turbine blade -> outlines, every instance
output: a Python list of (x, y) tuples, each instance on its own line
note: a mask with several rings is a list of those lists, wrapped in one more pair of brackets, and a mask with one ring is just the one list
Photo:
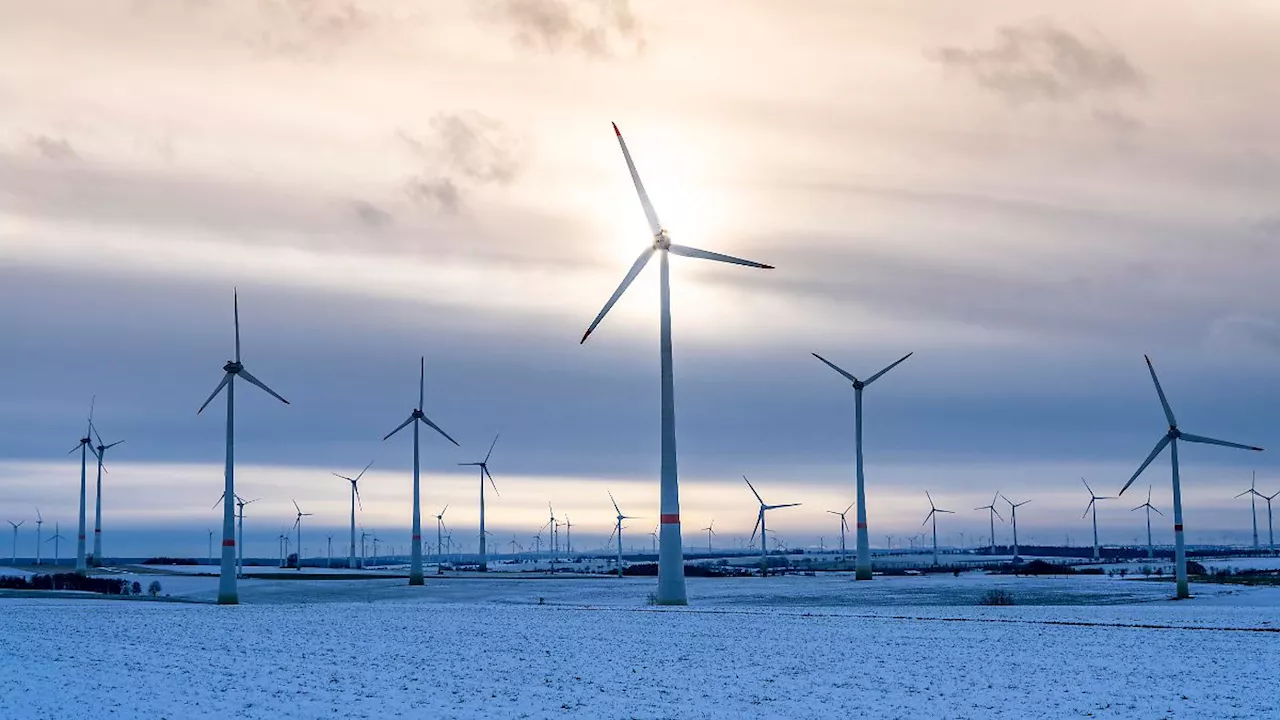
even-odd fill
[(412, 423), (415, 419), (415, 415), (411, 414), (407, 420), (406, 420), (385, 436), (384, 435), (383, 441), (385, 441), (405, 427)]
[(1003, 523), (1005, 520), (994, 507), (990, 508), (992, 512), (996, 515), (996, 517), (1000, 518)]
[(636, 260), (622, 281), (583, 335), (580, 344), (584, 343), (597, 326), (642, 270), (654, 252), (654, 248), (650, 246), (643, 251)]
[(358, 488), (358, 486), (354, 486), (354, 490), (357, 502), (358, 508), (362, 511), (363, 509), (362, 504), (362, 500)]
[(365, 466), (352, 482), (357, 483), (374, 463), (374, 461), (372, 461)]
[(1182, 433), (1179, 437), (1183, 440), (1196, 443), (1216, 445), (1246, 450), (1257, 451), (1263, 451), (1263, 448), (1200, 436), (1187, 433)]
[(877, 379), (882, 376), (901, 363), (913, 355), (912, 351), (898, 360), (873, 375), (865, 381), (864, 385), (869, 385)]
[(762, 499), (757, 492), (745, 475), (744, 474), (743, 478), (746, 482), (751, 490), (753, 494), (757, 499), (761, 505), (766, 505)]
[(1144, 355), (1151, 377), (1155, 386), (1161, 403), (1169, 425), (1172, 427), (1177, 425), (1176, 420), (1159, 381), (1150, 358)]
[(923, 526), (927, 524), (932, 516), (934, 515), (935, 511), (931, 509), (931, 510), (926, 516), (926, 517), (920, 526)]
[(843, 513), (840, 514), (845, 515), (851, 510), (855, 503), (850, 503), (850, 504)]
[(624, 139), (615, 122), (613, 128), (623, 153), (632, 179), (638, 194), (653, 236), (657, 236), (661, 231), (661, 226), (655, 211), (645, 190), (637, 170), (632, 159)]
[(1085, 486), (1091, 495), (1092, 496), (1094, 496), (1094, 493), (1091, 488), (1087, 482), (1084, 478), (1081, 478), (1082, 482)]
[(1156, 445), (1153, 450), (1146, 459), (1132, 476), (1119, 493), (1120, 496), (1125, 492), (1147, 467), (1171, 441), (1171, 436), (1165, 435)]
[(424, 404), (425, 384), (425, 357), (420, 355), (420, 385), (419, 402), (417, 406), (417, 410), (421, 410)]
[(815, 357), (851, 382), (854, 383), (858, 382), (856, 377), (840, 368), (816, 353), (810, 353)]
[[(121, 444), (125, 441), (121, 440), (110, 444), (103, 447), (104, 450), (112, 448)], [(100, 444), (102, 442), (99, 440)], [(96, 429), (95, 432), (96, 434)]]
[(763, 510), (759, 514), (758, 512), (757, 522), (754, 528), (749, 542), (753, 542), (759, 530), (760, 525), (763, 515)]
[(1082, 515), (1082, 519), (1083, 518), (1087, 517), (1090, 510), (1094, 504), (1095, 500), (1091, 498), (1090, 502), (1086, 507), (1086, 509)]
[(1251, 490), (1247, 490), (1243, 492), (1233, 497), (1238, 499), (1238, 498), (1251, 494)]
[(291, 499), (292, 502), (295, 506), (296, 511), (300, 514), (301, 514), (301, 512), (300, 508), (296, 502), (296, 500)]
[(239, 375), (248, 382), (258, 387), (285, 404), (291, 404), (287, 400), (260, 381), (246, 370), (241, 368)]
[(500, 495), (495, 482), (491, 474), (488, 470), (486, 465), (481, 465), (482, 470), (484, 474), (489, 480), (492, 487), (496, 495)]
[(1159, 515), (1164, 516), (1163, 513), (1154, 507), (1151, 507), (1151, 510), (1155, 512)]
[(783, 508), (797, 506), (801, 505), (803, 503), (790, 503), (788, 504), (770, 505), (765, 507), (766, 510), (769, 510)]
[(428, 418), (422, 415), (421, 419), (424, 424), (433, 429), (456, 446), (460, 447), (459, 443), (450, 436), (442, 429)]
[(90, 429), (92, 430), (93, 434), (97, 440), (99, 446), (104, 444), (99, 433), (98, 432), (94, 424), (90, 423)]
[(240, 331), (238, 315), (238, 288), (233, 288), (233, 305), (235, 336), (235, 358), (238, 364), (241, 360), (241, 350)]
[(615, 512), (619, 515), (621, 515), (620, 509), (619, 509), (615, 499), (614, 498), (611, 493), (608, 489), (607, 492), (613, 505), (615, 508)]
[(225, 489), (220, 495), (219, 499), (211, 507), (211, 509), (219, 506), (225, 497)]
[(669, 244), (668, 251), (679, 256), (702, 259), (763, 269), (774, 269), (774, 266), (727, 255), (675, 244)]
[(198, 416), (203, 410), (220, 392), (230, 381), (231, 373), (225, 373), (221, 381), (205, 402), (200, 407), (197, 412)]

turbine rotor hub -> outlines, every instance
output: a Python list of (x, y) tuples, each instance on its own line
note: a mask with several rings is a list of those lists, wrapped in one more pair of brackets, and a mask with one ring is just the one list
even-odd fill
[(666, 229), (661, 229), (654, 237), (654, 241), (653, 248), (659, 250), (668, 250), (671, 243), (669, 235)]
[(229, 360), (224, 366), (224, 371), (233, 374), (237, 374), (243, 369), (243, 365), (241, 362)]

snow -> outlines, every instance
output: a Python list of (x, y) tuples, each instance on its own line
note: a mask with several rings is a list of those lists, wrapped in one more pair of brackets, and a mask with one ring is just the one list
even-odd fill
[[(524, 717), (748, 718), (861, 716), (978, 718), (1141, 717), (1274, 717), (1269, 685), (1280, 646), (1280, 589), (1193, 584), (1194, 601), (1170, 602), (1171, 582), (1113, 580), (1104, 577), (1022, 578), (965, 573), (960, 576), (891, 577), (858, 584), (848, 575), (689, 580), (689, 608), (649, 607), (652, 578), (429, 578), (426, 587), (409, 588), (404, 580), (251, 579), (241, 582), (242, 606), (21, 598), (0, 601), (0, 717), (61, 718), (92, 711), (103, 718)], [(138, 580), (160, 579), (167, 593), (204, 601), (216, 596), (216, 577), (145, 575)], [(1020, 605), (978, 608), (975, 597), (994, 587), (1011, 591)]]

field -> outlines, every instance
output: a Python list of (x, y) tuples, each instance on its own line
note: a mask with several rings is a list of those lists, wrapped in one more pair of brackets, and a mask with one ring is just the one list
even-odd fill
[[(848, 576), (690, 580), (689, 608), (657, 608), (647, 605), (652, 579), (429, 579), (426, 588), (408, 588), (402, 580), (247, 580), (242, 585), (242, 606), (134, 601), (1, 599), (5, 664), (0, 665), (0, 717), (64, 718), (92, 708), (94, 717), (137, 718), (499, 717), (659, 718), (822, 717), (1267, 717), (1277, 713), (1269, 685), (1280, 650), (1280, 589), (1194, 585), (1194, 601), (1169, 602), (1170, 583), (1097, 577), (1040, 579), (968, 575), (882, 578), (857, 584)], [(170, 596), (206, 601), (215, 594), (214, 578), (158, 575)], [(1019, 604), (1013, 607), (978, 607), (977, 597), (992, 588), (1008, 589)]]

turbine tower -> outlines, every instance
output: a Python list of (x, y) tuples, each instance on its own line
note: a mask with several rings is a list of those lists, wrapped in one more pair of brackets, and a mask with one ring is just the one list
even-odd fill
[(75, 570), (76, 574), (83, 576), (87, 575), (87, 570), (85, 546), (86, 534), (86, 494), (87, 454), (86, 449), (93, 450), (91, 435), (93, 409), (96, 401), (96, 397), (91, 400), (91, 407), (85, 435), (80, 438), (78, 445), (70, 450), (68, 454), (73, 454), (78, 448), (81, 453), (81, 468), (79, 506), (79, 527)]
[(37, 521), (36, 525), (37, 529), (36, 564), (37, 566), (42, 564), (41, 554), (42, 544), (41, 538), (43, 519), (37, 506)]
[(358, 491), (358, 482), (372, 465), (372, 460), (354, 479), (337, 473), (332, 474), (349, 482), (351, 486), (350, 538), (348, 568), (353, 569), (357, 567), (356, 552), (356, 508), (358, 503), (362, 512), (362, 504)]
[(1019, 562), (1019, 549), (1017, 533), (1016, 512), (1017, 508), (1030, 502), (1030, 499), (1016, 504), (1003, 495), (1000, 495), (1010, 506), (1013, 537), (1013, 563)]
[(1189, 442), (1223, 446), (1261, 452), (1262, 448), (1185, 433), (1179, 429), (1173, 412), (1162, 389), (1149, 357), (1144, 356), (1168, 424), (1168, 429), (1149, 455), (1118, 494), (1123, 494), (1164, 449), (1166, 445), (1170, 446), (1175, 540), (1175, 571), (1177, 586), (1177, 597), (1181, 599), (1190, 598), (1187, 574), (1178, 454), (1178, 439)]
[(96, 488), (94, 536), (94, 546), (93, 557), (95, 566), (101, 566), (102, 562), (101, 527), (102, 493), (102, 475), (104, 471), (104, 459), (106, 450), (125, 442), (121, 440), (110, 444), (104, 444), (95, 426), (91, 421), (90, 428), (97, 441), (97, 446), (94, 448), (98, 466)]
[(842, 563), (846, 561), (846, 533), (848, 529), (847, 515), (855, 503), (851, 503), (844, 512), (828, 510), (827, 513), (837, 515), (840, 519), (840, 560)]
[(1114, 496), (1097, 496), (1085, 480), (1081, 478), (1082, 482), (1090, 494), (1091, 498), (1082, 517), (1087, 517), (1092, 510), (1093, 542), (1093, 560), (1097, 561), (1100, 560), (1100, 547), (1098, 538), (1097, 521), (1097, 513), (1098, 501), (1108, 499), (1115, 499)]
[(437, 574), (443, 574), (443, 555), (444, 549), (443, 542), (445, 527), (443, 521), (443, 517), (448, 508), (447, 504), (435, 517), (437, 521), (437, 535), (436, 554)]
[(12, 562), (13, 566), (16, 567), (16, 551), (18, 536), (18, 530), (25, 522), (25, 520), (15, 523), (11, 521), (7, 521), (13, 528)]
[(717, 534), (713, 531), (714, 521), (713, 519), (710, 524), (706, 527), (701, 530), (707, 532), (708, 542), (708, 555), (712, 555), (712, 537)]
[(1235, 496), (1236, 499), (1248, 495), (1251, 501), (1252, 529), (1252, 534), (1253, 548), (1255, 552), (1260, 550), (1259, 542), (1256, 501), (1258, 497), (1265, 497), (1256, 491), (1256, 472), (1254, 472), (1251, 487), (1247, 490)]
[(993, 496), (992, 502), (989, 505), (976, 508), (974, 510), (989, 509), (990, 535), (990, 555), (994, 557), (996, 545), (994, 535), (994, 518), (999, 517), (1004, 522), (1003, 518), (998, 512), (995, 507), (997, 499), (1001, 498), (999, 491)]
[(931, 507), (931, 509), (921, 526), (932, 521), (933, 549), (933, 566), (939, 566), (938, 555), (937, 530), (936, 522), (938, 513), (954, 514), (954, 511), (937, 508), (932, 500), (931, 496), (926, 489), (926, 495)]
[(418, 404), (406, 420), (383, 438), (383, 442), (408, 425), (413, 425), (413, 487), (411, 563), (409, 585), (423, 585), (421, 536), (419, 423), (431, 428), (458, 447), (458, 443), (436, 424), (426, 417), (423, 411), (425, 384), (425, 357), (420, 357), (420, 380)]
[(1275, 551), (1275, 545), (1272, 524), (1272, 501), (1278, 496), (1280, 496), (1280, 490), (1270, 496), (1260, 495), (1267, 502), (1268, 532), (1268, 545), (1271, 550)]
[(296, 532), (297, 541), (296, 544), (298, 558), (297, 556), (296, 570), (300, 571), (302, 564), (301, 526), (301, 518), (307, 516), (311, 516), (311, 513), (303, 513), (295, 500), (291, 500), (295, 506), (296, 515), (294, 528)]
[(1145, 508), (1148, 544), (1148, 555), (1149, 559), (1154, 559), (1154, 548), (1152, 540), (1151, 523), (1150, 514), (1152, 510), (1163, 517), (1163, 514), (1151, 504), (1151, 487), (1149, 484), (1149, 490), (1147, 499), (1144, 504), (1134, 508), (1130, 511), (1140, 510)]
[(644, 249), (624, 278), (582, 337), (583, 343), (642, 270), (656, 251), (660, 256), (660, 340), (661, 416), (660, 547), (656, 604), (683, 605), (687, 603), (684, 575), (679, 502), (675, 423), (668, 255), (672, 253), (680, 256), (703, 259), (764, 269), (773, 268), (768, 265), (672, 243), (668, 232), (661, 224), (644, 188), (621, 133), (614, 123), (614, 129), (640, 200), (652, 237), (650, 246)]
[(909, 353), (870, 377), (863, 382), (816, 353), (812, 353), (815, 357), (852, 383), (855, 393), (855, 425), (857, 526), (856, 543), (857, 547), (856, 580), (872, 580), (871, 559), (867, 521), (862, 441), (863, 429), (862, 412), (863, 402), (862, 398), (864, 389), (913, 354)]
[(54, 542), (55, 546), (55, 557), (54, 566), (56, 572), (56, 568), (60, 562), (60, 541), (64, 537), (60, 535), (59, 524), (55, 522), (55, 535), (45, 541), (48, 542)]
[[(241, 361), (241, 348), (238, 315), (238, 292), (233, 292), (233, 312), (235, 332), (235, 359), (227, 362), (223, 367), (224, 373), (223, 379), (197, 412), (198, 416), (225, 387), (227, 399), (226, 443), (224, 479), (224, 497), (234, 499), (236, 496), (234, 482), (234, 379), (238, 376), (284, 403), (290, 403), (247, 371)], [(236, 564), (236, 543), (234, 529), (234, 511), (231, 501), (223, 504), (223, 532), (218, 599), (218, 604), (238, 604)]]
[(614, 538), (615, 534), (617, 538), (617, 573), (619, 578), (623, 578), (622, 549), (622, 521), (626, 519), (639, 519), (622, 514), (617, 504), (610, 491), (607, 491), (616, 513), (616, 522), (614, 530), (606, 544)]
[(487, 542), (485, 526), (485, 483), (486, 477), (496, 494), (499, 494), (487, 465), (499, 436), (496, 435), (484, 459), (479, 462), (459, 463), (460, 466), (474, 466), (479, 468), (480, 482), (479, 506), (480, 512), (479, 571), (487, 571)]
[(798, 506), (802, 503), (793, 503), (773, 505), (766, 504), (758, 494), (745, 475), (744, 479), (759, 503), (757, 522), (750, 540), (754, 541), (757, 530), (761, 538), (761, 576), (766, 577), (768, 573), (767, 556), (767, 531), (765, 525), (765, 513), (769, 510)]

